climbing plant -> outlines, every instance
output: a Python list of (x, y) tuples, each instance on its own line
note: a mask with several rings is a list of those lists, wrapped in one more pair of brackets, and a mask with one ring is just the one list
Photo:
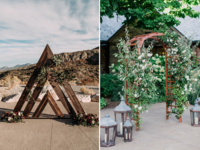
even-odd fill
[[(180, 38), (173, 39), (169, 38), (166, 40), (171, 41), (167, 43), (172, 47), (167, 49), (168, 56), (172, 56), (168, 58), (168, 68), (170, 68), (169, 72), (172, 76), (172, 80), (176, 82), (173, 84), (173, 88), (172, 93), (173, 93), (172, 97), (177, 99), (176, 100), (176, 105), (177, 107), (172, 108), (172, 113), (176, 114), (176, 118), (178, 119), (183, 115), (184, 111), (188, 106), (188, 102), (187, 95), (191, 93), (194, 89), (192, 87), (192, 82), (196, 82), (198, 78), (194, 78), (192, 73), (195, 68), (199, 68), (198, 65), (198, 59), (195, 54), (195, 49), (199, 43), (198, 41), (193, 47), (191, 38), (187, 41), (184, 37), (180, 37)], [(172, 104), (174, 102), (169, 100), (168, 105), (168, 106)]]
[[(154, 68), (150, 59), (152, 55), (153, 54), (149, 51), (153, 48), (153, 42), (150, 44), (148, 48), (142, 47), (140, 53), (138, 53), (138, 46), (137, 46), (132, 49), (130, 48), (129, 43), (129, 38), (128, 29), (126, 28), (125, 30), (126, 36), (124, 41), (122, 38), (117, 46), (119, 52), (114, 54), (114, 56), (118, 58), (118, 62), (121, 64), (118, 67), (118, 72), (114, 73), (119, 77), (120, 80), (125, 81), (125, 79), (128, 83), (128, 87), (126, 91), (125, 91), (128, 96), (128, 102), (133, 111), (133, 117), (136, 122), (136, 126), (138, 131), (140, 129), (140, 125), (142, 121), (140, 114), (142, 111), (147, 110), (151, 103), (152, 103), (152, 99), (156, 97), (157, 96), (156, 89), (157, 89), (155, 83), (160, 79), (152, 73)], [(111, 67), (114, 67), (114, 64), (112, 64)]]

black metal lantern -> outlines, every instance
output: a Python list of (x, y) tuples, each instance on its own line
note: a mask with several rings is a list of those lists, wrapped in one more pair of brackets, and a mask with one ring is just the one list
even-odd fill
[(198, 104), (198, 100), (199, 99), (195, 100), (195, 104), (190, 110), (191, 124), (192, 126), (196, 126), (199, 127), (200, 125), (199, 118), (200, 120), (200, 106)]
[(132, 130), (133, 126), (129, 118), (129, 116), (124, 124), (123, 128), (124, 140), (126, 142), (131, 142), (132, 140)]
[[(107, 147), (114, 146), (115, 144), (116, 135), (117, 131), (117, 124), (114, 120), (114, 119), (111, 118), (109, 114), (105, 114), (105, 117), (104, 118), (100, 120), (100, 128), (104, 128), (105, 129), (105, 133), (103, 137), (104, 138), (100, 140), (100, 146), (103, 147)], [(113, 130), (111, 133), (110, 131), (113, 129)]]
[(123, 96), (121, 96), (121, 101), (119, 105), (115, 107), (114, 112), (115, 117), (115, 121), (118, 123), (117, 132), (117, 136), (120, 137), (124, 137), (123, 134), (123, 127), (124, 123), (126, 120), (127, 116), (131, 117), (132, 112), (131, 108), (127, 105), (126, 104)]

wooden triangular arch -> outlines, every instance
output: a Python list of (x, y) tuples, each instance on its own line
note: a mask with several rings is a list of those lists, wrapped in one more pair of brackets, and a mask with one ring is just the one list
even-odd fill
[[(26, 117), (28, 117), (39, 95), (43, 88), (46, 81), (48, 80), (61, 102), (69, 115), (76, 115), (76, 113), (85, 113), (85, 112), (74, 92), (73, 90), (66, 80), (65, 79), (64, 84), (63, 86), (69, 97), (72, 103), (70, 103), (53, 76), (52, 76), (51, 72), (47, 72), (47, 74), (43, 80), (42, 79), (38, 81), (37, 85), (32, 94), (30, 98), (30, 100), (24, 110), (23, 115)], [(47, 44), (30, 78), (19, 100), (14, 109), (14, 112), (21, 111), (23, 105), (27, 99), (32, 88), (39, 73), (40, 68), (47, 63), (49, 63), (48, 60), (50, 60), (53, 56), (53, 54), (48, 44)], [(62, 117), (64, 116), (57, 106), (57, 105), (53, 99), (49, 92), (47, 92), (47, 93), (42, 100), (33, 116), (33, 118), (37, 118), (41, 114), (48, 101), (58, 117)]]

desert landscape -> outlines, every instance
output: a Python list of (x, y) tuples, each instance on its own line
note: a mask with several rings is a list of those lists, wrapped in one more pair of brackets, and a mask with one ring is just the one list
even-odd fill
[[(72, 87), (75, 92), (78, 99), (83, 102), (88, 102), (93, 101), (98, 102), (99, 96), (99, 48), (94, 48), (96, 49), (75, 52), (55, 54), (62, 58), (63, 62), (60, 69), (67, 74), (67, 79), (69, 83)], [(0, 68), (0, 101), (7, 103), (13, 102), (17, 102), (19, 99), (36, 65), (37, 64), (30, 64), (28, 63), (23, 65), (17, 65), (14, 67), (4, 67)], [(37, 100), (37, 101), (41, 101), (41, 100), (48, 89), (55, 100), (59, 101), (59, 99), (47, 80), (44, 87)], [(35, 89), (33, 87), (32, 91)], [(64, 94), (68, 97), (66, 93)]]

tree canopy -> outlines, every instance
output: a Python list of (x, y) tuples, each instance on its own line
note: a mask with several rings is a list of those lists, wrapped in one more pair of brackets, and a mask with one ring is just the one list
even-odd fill
[(147, 29), (158, 29), (162, 26), (167, 26), (169, 27), (180, 24), (180, 21), (176, 18), (184, 18), (187, 16), (192, 17), (190, 18), (195, 18), (199, 17), (200, 13), (192, 9), (193, 6), (196, 6), (200, 4), (200, 0), (168, 0), (101, 0), (100, 13), (101, 11), (101, 23), (102, 21), (102, 17), (104, 16), (108, 16), (109, 18), (113, 18), (115, 13), (118, 15), (122, 15), (126, 17), (126, 20), (122, 23), (128, 24), (132, 24), (136, 27)]

